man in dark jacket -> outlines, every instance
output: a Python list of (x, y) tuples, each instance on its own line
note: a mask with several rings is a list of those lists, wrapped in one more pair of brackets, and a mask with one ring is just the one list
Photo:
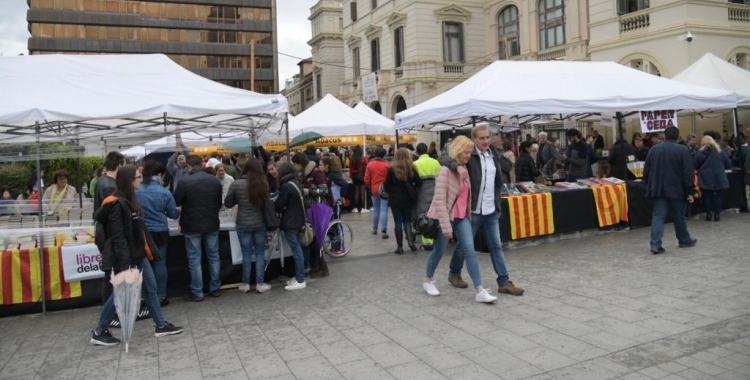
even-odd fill
[[(490, 143), (490, 132), (487, 124), (472, 128), (472, 138), (475, 144), (475, 149), (467, 165), (471, 188), (471, 223), (474, 236), (481, 227), (497, 277), (498, 293), (517, 295), (523, 295), (524, 289), (515, 286), (509, 277), (502, 248), (499, 227), (499, 221), (501, 217), (501, 205), (500, 192), (503, 186), (501, 174), (500, 153)], [(454, 287), (465, 288), (469, 286), (460, 276), (463, 266), (464, 256), (460, 250), (456, 247), (450, 264), (449, 281)], [(453, 171), (457, 171), (457, 162), (451, 159), (446, 154), (440, 157), (440, 164), (447, 166)]]
[(623, 180), (635, 179), (635, 176), (627, 169), (627, 163), (636, 161), (636, 153), (635, 148), (624, 139), (621, 138), (616, 141), (609, 153), (608, 162), (610, 165), (610, 176), (616, 178)]
[(591, 147), (582, 138), (580, 131), (572, 128), (567, 130), (565, 134), (569, 142), (566, 153), (565, 164), (568, 175), (567, 180), (569, 182), (575, 182), (579, 179), (584, 179), (589, 177), (590, 163), (590, 153)]
[(203, 300), (203, 275), (201, 263), (202, 252), (201, 247), (205, 247), (209, 266), (210, 279), (209, 294), (213, 297), (220, 297), (220, 267), (218, 234), (220, 225), (219, 212), (222, 206), (222, 186), (219, 179), (203, 171), (201, 167), (202, 159), (198, 156), (191, 156), (187, 158), (188, 176), (182, 178), (174, 196), (177, 206), (182, 206), (180, 221), (181, 232), (184, 236), (190, 274), (191, 278), (190, 293), (185, 296), (185, 300), (199, 302)]
[(644, 181), (646, 185), (646, 196), (654, 200), (652, 219), (650, 248), (653, 254), (660, 254), (666, 252), (661, 243), (664, 233), (664, 222), (667, 212), (671, 212), (674, 222), (675, 232), (681, 249), (694, 246), (698, 240), (691, 237), (687, 229), (686, 207), (688, 202), (693, 203), (694, 177), (694, 167), (693, 160), (687, 147), (680, 145), (676, 141), (679, 135), (679, 130), (675, 127), (668, 127), (665, 131), (665, 141), (652, 147), (647, 157), (644, 168)]

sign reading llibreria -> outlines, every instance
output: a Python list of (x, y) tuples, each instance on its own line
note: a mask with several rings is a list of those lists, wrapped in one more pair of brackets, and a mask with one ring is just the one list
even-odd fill
[(656, 133), (664, 131), (667, 127), (678, 127), (678, 124), (676, 111), (672, 110), (663, 110), (659, 111), (640, 111), (640, 120), (642, 132), (647, 133)]

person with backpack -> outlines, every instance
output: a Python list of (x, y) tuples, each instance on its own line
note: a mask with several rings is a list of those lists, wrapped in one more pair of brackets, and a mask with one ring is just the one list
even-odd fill
[(731, 169), (731, 163), (727, 155), (723, 154), (719, 145), (711, 136), (705, 135), (701, 141), (701, 147), (695, 155), (694, 160), (695, 169), (699, 171), (698, 179), (706, 215), (706, 221), (714, 220), (719, 222), (722, 206), (722, 190), (729, 188), (729, 182), (725, 170)]
[[(101, 269), (111, 271), (115, 274), (133, 268), (141, 269), (143, 278), (142, 297), (156, 326), (155, 338), (182, 333), (183, 328), (167, 322), (163, 316), (157, 293), (156, 282), (150, 261), (162, 260), (143, 222), (143, 213), (135, 197), (135, 192), (140, 186), (142, 177), (134, 166), (124, 166), (117, 171), (116, 183), (117, 189), (114, 194), (105, 198), (95, 217), (95, 221), (102, 225), (103, 234), (96, 234), (97, 245), (102, 255)], [(108, 329), (108, 325), (115, 315), (114, 294), (111, 294), (103, 306), (98, 322), (92, 333), (90, 341), (94, 345), (110, 346), (119, 344), (120, 340), (112, 336)]]

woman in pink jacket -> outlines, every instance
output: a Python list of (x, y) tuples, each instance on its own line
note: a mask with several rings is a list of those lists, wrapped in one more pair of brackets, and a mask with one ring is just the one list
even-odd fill
[(427, 262), (426, 274), (423, 284), (423, 288), (430, 296), (437, 296), (441, 293), (437, 290), (433, 276), (447, 246), (449, 239), (456, 237), (460, 249), (464, 254), (466, 264), (476, 292), (475, 298), (476, 302), (491, 303), (498, 299), (483, 288), (480, 270), (473, 243), (473, 233), (470, 219), (471, 211), (471, 187), (466, 166), (475, 148), (473, 141), (464, 136), (459, 136), (452, 143), (447, 154), (460, 164), (455, 174), (446, 167), (441, 168), (436, 178), (434, 196), (427, 214), (428, 217), (439, 221), (439, 233), (435, 241), (434, 248)]

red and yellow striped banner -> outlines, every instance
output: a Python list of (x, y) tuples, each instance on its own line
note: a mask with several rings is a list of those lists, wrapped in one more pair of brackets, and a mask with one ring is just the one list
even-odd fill
[[(42, 293), (41, 278), (40, 258), (38, 249), (27, 249), (23, 250), (5, 250), (0, 255), (0, 274), (3, 278), (0, 282), (0, 304), (5, 305), (36, 302), (41, 302)], [(43, 292), (46, 300), (58, 300), (78, 297), (82, 295), (80, 282), (65, 283), (61, 255), (58, 247), (44, 248), (45, 259), (44, 272), (45, 280)]]
[(529, 237), (553, 234), (555, 230), (554, 224), (552, 202), (552, 197), (551, 193), (538, 193), (536, 194), (525, 194), (508, 197), (511, 228), (511, 238), (515, 240)]
[(629, 222), (628, 213), (629, 209), (627, 196), (627, 192), (625, 184), (615, 184), (611, 185), (606, 185), (592, 188), (596, 206), (599, 226), (602, 227), (613, 225), (622, 221)]

